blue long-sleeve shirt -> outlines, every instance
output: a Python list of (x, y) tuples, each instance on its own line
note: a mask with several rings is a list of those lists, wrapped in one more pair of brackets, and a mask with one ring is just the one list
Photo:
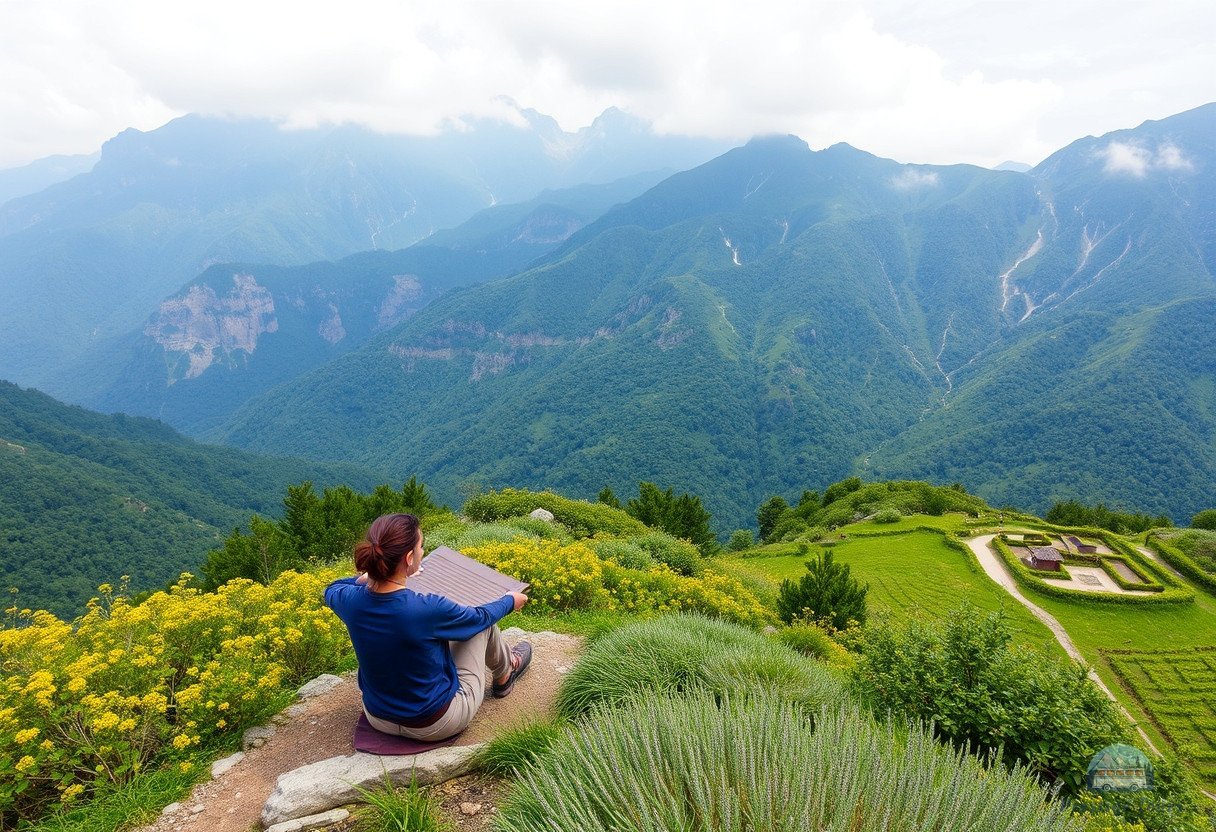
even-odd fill
[(412, 721), (431, 715), (451, 701), (460, 686), (448, 641), (465, 641), (498, 621), (513, 610), (513, 598), (509, 595), (483, 606), (465, 607), (439, 595), (421, 594), (407, 588), (389, 593), (377, 593), (356, 582), (356, 578), (341, 578), (330, 584), (324, 592), (325, 602), (347, 626), (359, 664), (358, 677), (366, 710), (374, 716), (395, 722)]

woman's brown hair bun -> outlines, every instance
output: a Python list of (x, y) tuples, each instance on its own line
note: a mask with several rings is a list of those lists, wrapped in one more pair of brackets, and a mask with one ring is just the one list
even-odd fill
[(406, 554), (412, 551), (418, 543), (420, 532), (419, 520), (415, 515), (402, 513), (385, 515), (378, 518), (371, 524), (364, 537), (354, 548), (355, 567), (358, 571), (367, 573), (373, 581), (380, 582), (387, 580), (394, 574)]

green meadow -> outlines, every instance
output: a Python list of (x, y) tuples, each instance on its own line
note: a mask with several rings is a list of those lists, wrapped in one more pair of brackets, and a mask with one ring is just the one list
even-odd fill
[[(942, 533), (921, 528), (931, 521), (961, 525), (961, 519), (916, 516), (899, 521), (908, 528), (905, 534), (860, 537), (862, 530), (899, 530), (897, 525), (854, 524), (840, 530), (849, 536), (832, 547), (838, 560), (850, 566), (854, 575), (870, 587), (867, 599), (872, 614), (886, 614), (898, 622), (918, 615), (937, 619), (965, 602), (987, 611), (1003, 609), (1019, 642), (1064, 655), (1048, 629), (987, 576), (969, 553), (950, 547)], [(805, 564), (824, 548), (812, 544), (806, 555), (799, 555), (796, 544), (776, 544), (755, 549), (729, 562), (740, 577), (766, 582), (773, 588), (785, 579), (797, 580), (806, 570)]]

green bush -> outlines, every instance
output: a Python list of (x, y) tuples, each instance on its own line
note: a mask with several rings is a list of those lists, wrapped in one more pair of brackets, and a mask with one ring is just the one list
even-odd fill
[(754, 689), (759, 684), (779, 683), (778, 688), (798, 702), (813, 705), (836, 701), (843, 696), (843, 687), (830, 670), (742, 626), (694, 615), (673, 615), (624, 625), (596, 641), (563, 681), (555, 705), (560, 716), (572, 719), (586, 714), (595, 704), (619, 705), (638, 697), (659, 693), (710, 689), (720, 692)]
[(506, 522), (465, 524), (457, 522), (445, 524), (434, 529), (429, 533), (424, 533), (424, 547), (429, 552), (443, 545), (458, 551), (492, 543), (506, 543), (521, 539), (535, 540), (540, 538), (532, 532)]
[(1003, 748), (1006, 759), (1026, 764), (1032, 771), (1073, 791), (1081, 787), (1089, 760), (1101, 747), (1124, 738), (1128, 730), (1115, 704), (1087, 678), (1086, 670), (1078, 664), (1060, 662), (1033, 651), (1011, 648), (1011, 632), (1002, 613), (983, 614), (966, 605), (939, 623), (911, 622), (899, 630), (886, 623), (866, 630), (859, 659), (852, 673), (853, 689), (878, 714), (933, 722), (939, 735), (961, 746), (983, 749)]
[(505, 518), (500, 524), (522, 530), (538, 538), (556, 540), (567, 542), (573, 539), (568, 529), (559, 522), (540, 519), (527, 516)]
[(554, 514), (556, 520), (564, 525), (577, 537), (589, 537), (599, 533), (626, 536), (644, 534), (649, 528), (623, 511), (604, 504), (569, 499), (548, 491), (537, 492), (519, 489), (506, 488), (500, 491), (492, 491), (471, 497), (465, 504), (462, 512), (471, 519), (480, 522), (490, 522), (528, 515), (537, 508), (544, 508)]
[(603, 559), (610, 560), (625, 568), (639, 570), (651, 569), (656, 563), (650, 552), (644, 549), (631, 540), (612, 538), (594, 539), (592, 545), (597, 554)]
[(880, 510), (874, 514), (873, 519), (875, 523), (885, 524), (896, 523), (900, 521), (903, 515), (896, 509), (889, 508)]
[(1210, 832), (1214, 825), (1209, 802), (1180, 764), (1176, 758), (1155, 757), (1152, 762), (1155, 786), (1150, 790), (1129, 792), (1081, 793), (1072, 808), (1088, 821), (1096, 819), (1099, 824), (1106, 820), (1110, 825), (1106, 827), (1092, 823), (1085, 827), (1085, 832), (1112, 829), (1133, 832)]
[(816, 715), (813, 728), (809, 713), (771, 696), (717, 697), (702, 694), (686, 697), (653, 697), (620, 709), (598, 710), (583, 724), (571, 730), (523, 772), (502, 808), (497, 826), (504, 832), (616, 832), (620, 830), (688, 830), (692, 832), (787, 832), (794, 830), (848, 830), (852, 832), (926, 832), (946, 829), (1057, 832), (1080, 829), (1080, 824), (1021, 771), (989, 770), (974, 757), (939, 746), (924, 730), (878, 726), (854, 710), (828, 709)]
[(775, 638), (782, 643), (799, 652), (835, 667), (850, 667), (853, 661), (846, 649), (834, 640), (826, 630), (812, 623), (796, 623), (777, 631)]
[(704, 562), (701, 554), (697, 547), (688, 542), (659, 531), (652, 531), (629, 539), (632, 543), (649, 553), (655, 561), (665, 564), (678, 573), (689, 576), (699, 574), (703, 568)]
[(1193, 516), (1191, 523), (1192, 528), (1207, 530), (1216, 530), (1216, 509), (1208, 509), (1199, 512)]

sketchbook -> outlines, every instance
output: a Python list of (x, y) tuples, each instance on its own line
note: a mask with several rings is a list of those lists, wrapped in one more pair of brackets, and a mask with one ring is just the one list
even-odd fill
[(415, 592), (442, 595), (457, 603), (469, 606), (478, 606), (497, 600), (512, 591), (524, 591), (529, 584), (498, 572), (446, 546), (441, 546), (423, 558), (421, 570), (409, 578), (409, 588)]

